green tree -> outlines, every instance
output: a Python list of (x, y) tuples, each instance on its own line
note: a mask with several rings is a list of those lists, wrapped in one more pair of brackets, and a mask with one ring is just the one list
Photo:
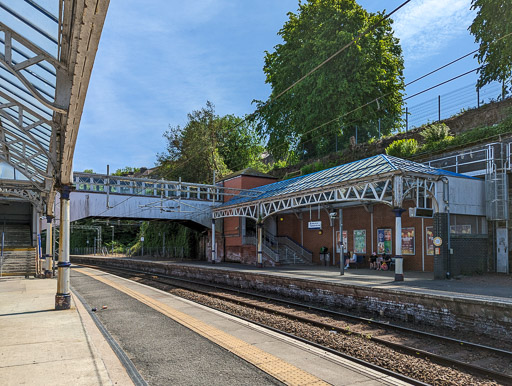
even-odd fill
[(181, 177), (188, 182), (211, 183), (213, 176), (213, 170), (219, 176), (226, 175), (229, 171), (226, 165), (216, 149), (217, 137), (220, 126), (220, 120), (215, 114), (214, 107), (212, 103), (208, 101), (205, 107), (188, 114), (188, 121), (184, 127), (176, 126), (169, 126), (169, 130), (164, 133), (164, 136), (167, 140), (167, 152), (158, 156), (158, 160), (162, 166), (162, 170), (160, 174), (167, 178), (174, 179)]
[(126, 167), (121, 169), (117, 169), (112, 175), (117, 176), (121, 176), (135, 173), (140, 172), (140, 168), (139, 168), (127, 166)]
[(227, 115), (219, 119), (221, 120), (219, 129), (217, 147), (220, 155), (223, 159), (229, 169), (235, 171), (250, 166), (256, 166), (258, 160), (265, 149), (253, 123), (244, 120), (243, 118), (232, 115)]
[(502, 83), (504, 88), (503, 93), (504, 95), (508, 83), (509, 87), (512, 79), (512, 34), (512, 12), (512, 2), (509, 0), (472, 0), (471, 10), (477, 10), (477, 14), (469, 29), (471, 33), (475, 37), (475, 41), (480, 44), (479, 51), (476, 56), (479, 62), (482, 66), (479, 70), (479, 78), (476, 86), (481, 87), (494, 81), (498, 81)]
[[(256, 101), (258, 108), (255, 116), (260, 133), (269, 139), (267, 146), (276, 158), (285, 158), (290, 151), (298, 150), (310, 154), (332, 150), (336, 132), (342, 142), (347, 143), (357, 127), (360, 141), (377, 136), (379, 117), (381, 121), (381, 134), (387, 134), (400, 125), (402, 92), (404, 87), (402, 51), (398, 41), (393, 35), (391, 19), (382, 20), (384, 15), (368, 13), (353, 0), (310, 0), (299, 4), (298, 13), (289, 13), (289, 19), (278, 33), (284, 42), (274, 47), (274, 52), (266, 52), (264, 68), (267, 83), (271, 85), (272, 91), (268, 103)], [(292, 84), (347, 44), (362, 32), (380, 21), (380, 25), (280, 97), (275, 98)], [(357, 110), (353, 110), (377, 98), (378, 102)], [(348, 113), (341, 121), (335, 118)], [(315, 129), (319, 126), (332, 120), (336, 121)]]
[(161, 166), (160, 174), (165, 178), (174, 179), (182, 177), (184, 181), (192, 182), (211, 183), (214, 169), (218, 178), (225, 176), (233, 170), (238, 170), (255, 164), (264, 149), (253, 126), (239, 117), (232, 115), (221, 117), (215, 114), (214, 105), (208, 101), (205, 107), (188, 114), (188, 121), (184, 127), (172, 126), (164, 133), (167, 143), (166, 152), (158, 155), (158, 161)]

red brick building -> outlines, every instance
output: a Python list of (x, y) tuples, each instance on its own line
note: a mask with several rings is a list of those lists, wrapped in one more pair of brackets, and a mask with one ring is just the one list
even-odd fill
[[(329, 265), (339, 264), (341, 234), (344, 249), (366, 257), (366, 263), (372, 252), (403, 256), (405, 271), (439, 271), (439, 276), (451, 267), (456, 258), (450, 239), (459, 235), (471, 238), (473, 243), (479, 243), (487, 233), (483, 182), (477, 179), (385, 155), (384, 154), (288, 180), (278, 181), (253, 170), (245, 170), (222, 180), (221, 185), (242, 190), (240, 195), (226, 199), (224, 205), (213, 210), (214, 218), (223, 219), (223, 230), (217, 234), (219, 256), (226, 261), (266, 265), (300, 263), (325, 264), (320, 253), (321, 247), (328, 247)], [(435, 236), (443, 238), (443, 245), (437, 248), (432, 244)]]

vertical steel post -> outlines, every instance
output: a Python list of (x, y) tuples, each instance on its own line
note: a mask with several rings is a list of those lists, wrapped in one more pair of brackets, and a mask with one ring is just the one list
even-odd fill
[(215, 264), (216, 258), (216, 250), (215, 231), (215, 220), (212, 216), (212, 241), (211, 256), (211, 260), (212, 264)]
[[(213, 216), (213, 212), (212, 215), (212, 251), (211, 260), (212, 264), (215, 264), (216, 260), (216, 254), (215, 233), (215, 219)], [(213, 170), (213, 198), (212, 203), (213, 203), (212, 207), (216, 206), (215, 205), (216, 195), (217, 193), (215, 183), (215, 170)]]
[(379, 139), (381, 136), (381, 118), (379, 118), (378, 121), (378, 127)]
[(341, 207), (339, 210), (339, 220), (340, 244), (340, 275), (344, 275), (344, 268), (345, 264), (344, 259), (344, 249), (345, 247), (343, 243), (343, 212)]
[(438, 95), (438, 121), (442, 120), (441, 119), (441, 97), (442, 96)]
[(4, 276), (3, 275), (3, 258), (4, 242), (5, 238), (4, 237), (4, 231), (2, 231), (1, 240), (0, 258), (0, 277)]
[(480, 90), (477, 86), (476, 92), (477, 90), (477, 108), (480, 108)]
[(408, 107), (406, 107), (406, 111), (405, 115), (406, 121), (406, 132), (408, 132), (408, 115), (409, 115), (408, 111)]
[(109, 165), (107, 165), (107, 173), (106, 190), (107, 190), (106, 195), (106, 209), (110, 209), (109, 201), (110, 195), (110, 179), (109, 174), (110, 176), (109, 169)]
[(257, 227), (257, 263), (258, 267), (262, 267), (263, 265), (262, 245), (262, 237), (263, 223), (259, 221), (258, 220)]
[(404, 281), (403, 269), (402, 246), (402, 237), (401, 239), (402, 232), (402, 228), (401, 215), (405, 210), (401, 208), (396, 208), (392, 210), (395, 214), (395, 281)]
[(46, 251), (46, 257), (47, 261), (45, 274), (47, 277), (51, 277), (52, 275), (53, 258), (52, 247), (53, 247), (52, 242), (53, 238), (52, 229), (53, 231), (52, 225), (52, 221), (53, 217), (48, 215), (46, 216), (47, 224), (47, 229), (46, 248), (45, 253)]
[(70, 309), (71, 304), (70, 287), (70, 268), (71, 264), (69, 260), (70, 234), (70, 195), (71, 187), (67, 185), (62, 187), (60, 200), (61, 208), (60, 231), (59, 256), (58, 269), (58, 276), (57, 293), (55, 299), (55, 310), (61, 310)]

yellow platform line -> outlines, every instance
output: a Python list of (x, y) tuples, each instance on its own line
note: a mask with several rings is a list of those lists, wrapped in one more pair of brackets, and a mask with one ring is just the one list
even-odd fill
[(292, 365), (281, 359), (229, 334), (222, 331), (186, 314), (150, 297), (98, 275), (81, 270), (80, 272), (87, 275), (124, 293), (143, 303), (220, 346), (259, 368), (276, 379), (288, 385), (330, 385), (311, 374)]

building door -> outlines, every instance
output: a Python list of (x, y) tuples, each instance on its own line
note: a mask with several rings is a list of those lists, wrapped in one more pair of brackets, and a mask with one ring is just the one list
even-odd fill
[(508, 257), (509, 253), (508, 246), (508, 232), (507, 228), (496, 228), (497, 252), (497, 273), (508, 273), (509, 269), (508, 264)]

